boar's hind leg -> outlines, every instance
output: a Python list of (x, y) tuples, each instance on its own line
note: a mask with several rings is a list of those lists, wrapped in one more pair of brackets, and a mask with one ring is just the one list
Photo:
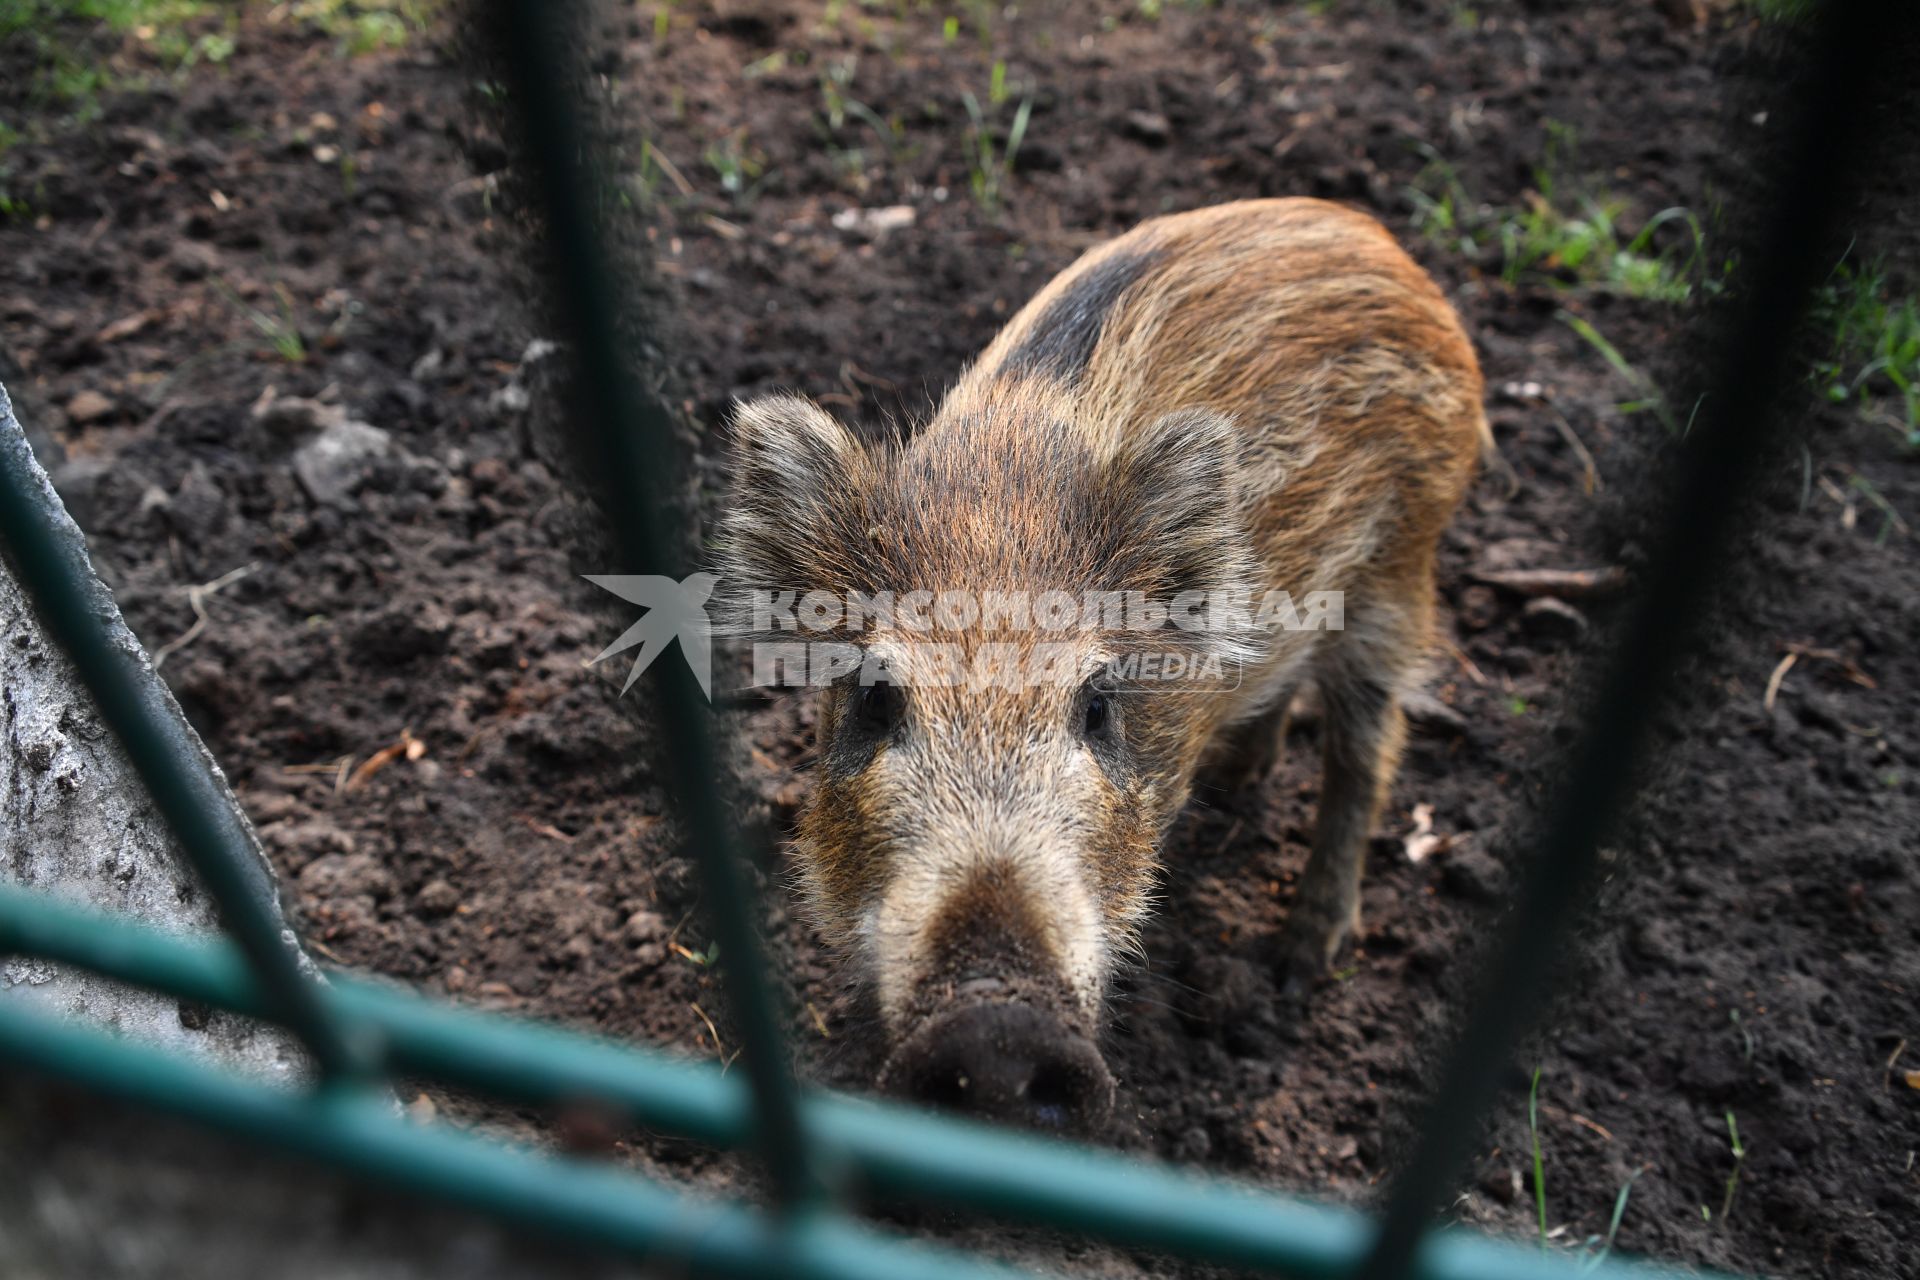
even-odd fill
[(1408, 647), (1398, 644), (1355, 644), (1351, 635), (1321, 673), (1323, 778), (1311, 855), (1286, 925), (1281, 956), (1291, 985), (1323, 973), (1345, 940), (1359, 926), (1361, 877), (1370, 833), (1396, 770), (1406, 731), (1397, 693), (1401, 683), (1398, 660)]

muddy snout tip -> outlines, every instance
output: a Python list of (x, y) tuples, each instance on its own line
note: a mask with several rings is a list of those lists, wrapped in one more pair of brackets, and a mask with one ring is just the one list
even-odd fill
[(1053, 1133), (1088, 1134), (1097, 1131), (1111, 1115), (1115, 1094), (1114, 1081), (1094, 1043), (1049, 1013), (1022, 1002), (978, 1003), (931, 1018), (895, 1052), (881, 1072), (880, 1088), (896, 1097), (971, 1117)]

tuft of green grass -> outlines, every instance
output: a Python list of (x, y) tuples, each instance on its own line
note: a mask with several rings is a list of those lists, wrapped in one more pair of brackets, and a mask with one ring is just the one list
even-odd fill
[(842, 132), (851, 121), (856, 121), (876, 136), (884, 164), (898, 164), (901, 160), (900, 146), (903, 130), (897, 120), (887, 120), (848, 92), (857, 68), (857, 55), (851, 54), (830, 63), (818, 73), (823, 110), (815, 123), (842, 183), (857, 194), (864, 195), (869, 186), (867, 149), (844, 138)]
[(745, 126), (706, 147), (703, 158), (719, 179), (722, 188), (738, 211), (747, 209), (774, 174), (767, 166), (764, 153), (748, 144)]
[(970, 92), (963, 95), (963, 104), (969, 118), (968, 142), (969, 184), (976, 202), (986, 213), (993, 214), (999, 209), (1019, 151), (1024, 142), (1030, 121), (1032, 102), (1031, 96), (1024, 98), (1014, 113), (1003, 144), (996, 142), (991, 120), (974, 95)]
[[(1745, 1159), (1748, 1153), (1740, 1137), (1734, 1113), (1729, 1109), (1725, 1114), (1733, 1163), (1731, 1171), (1726, 1181), (1719, 1218), (1723, 1228), (1733, 1211)], [(1700, 1206), (1704, 1222), (1713, 1222), (1714, 1215), (1706, 1204)]]
[(1685, 208), (1665, 208), (1629, 230), (1624, 200), (1569, 188), (1563, 173), (1570, 167), (1574, 143), (1571, 129), (1550, 124), (1546, 156), (1534, 172), (1534, 187), (1517, 207), (1501, 208), (1474, 201), (1452, 167), (1430, 147), (1421, 147), (1429, 162), (1408, 193), (1414, 205), (1414, 225), (1429, 241), (1476, 258), (1498, 253), (1500, 278), (1508, 285), (1543, 283), (1570, 289), (1589, 288), (1672, 303), (1687, 301), (1697, 289), (1719, 287), (1708, 271), (1704, 229), (1698, 217)]
[(1730, 1022), (1741, 1037), (1743, 1049), (1743, 1060), (1748, 1063), (1752, 1062), (1756, 1048), (1756, 1044), (1754, 1036), (1744, 1023), (1739, 1010), (1735, 1009), (1730, 1011)]
[(1603, 1264), (1612, 1251), (1625, 1213), (1631, 1189), (1641, 1172), (1637, 1169), (1622, 1185), (1617, 1194), (1605, 1236), (1590, 1236), (1582, 1247), (1583, 1261), (1581, 1265), (1584, 1271), (1593, 1271)]
[(965, 11), (971, 19), (977, 41), (983, 53), (990, 53), (993, 45), (994, 31), (993, 24), (997, 6), (996, 0), (960, 0), (958, 7)]
[(208, 0), (8, 0), (0, 9), (0, 35), (10, 35), (64, 21), (98, 23), (116, 32), (128, 32), (140, 27), (160, 28), (178, 26), (209, 11)]
[(306, 361), (308, 352), (297, 322), (294, 303), (290, 292), (282, 283), (272, 286), (277, 310), (270, 312), (247, 303), (225, 280), (216, 281), (216, 288), (228, 302), (242, 312), (263, 340), (266, 348), (288, 364), (300, 364)]
[(200, 62), (221, 64), (234, 53), (238, 16), (205, 0), (0, 0), (0, 41), (24, 41), (32, 48), (35, 67), (31, 92), (37, 101), (61, 106), (80, 124), (99, 116), (101, 94), (117, 86), (127, 75), (128, 60), (110, 56), (122, 48), (133, 55), (131, 65), (166, 75), (180, 74)]
[(286, 10), (294, 19), (307, 23), (336, 40), (343, 55), (353, 56), (402, 47), (428, 28), (435, 0), (297, 0)]
[(1811, 310), (1813, 322), (1826, 334), (1826, 354), (1816, 362), (1811, 376), (1820, 392), (1835, 403), (1852, 403), (1871, 419), (1886, 423), (1909, 449), (1920, 449), (1920, 304), (1912, 297), (1894, 297), (1882, 264), (1853, 264), (1843, 258), (1815, 295)]
[[(1136, 11), (1143, 20), (1150, 22), (1158, 22), (1163, 18), (1169, 0), (1136, 0)], [(1193, 10), (1211, 9), (1219, 0), (1172, 0), (1177, 6)]]
[(1544, 1161), (1538, 1121), (1538, 1097), (1542, 1068), (1536, 1066), (1531, 1079), (1528, 1103), (1528, 1115), (1532, 1160), (1534, 1197), (1536, 1205), (1539, 1246), (1543, 1254), (1548, 1248), (1547, 1205), (1544, 1178)]
[[(1539, 1097), (1543, 1068), (1537, 1066), (1532, 1074), (1528, 1099), (1528, 1124), (1532, 1163), (1532, 1175), (1539, 1249), (1544, 1253), (1550, 1250), (1547, 1199), (1544, 1175), (1544, 1155), (1539, 1122)], [(1582, 1271), (1591, 1271), (1599, 1267), (1611, 1253), (1623, 1220), (1632, 1187), (1640, 1173), (1636, 1170), (1621, 1187), (1614, 1200), (1607, 1228), (1604, 1234), (1590, 1235), (1581, 1245), (1579, 1266)]]
[(7, 153), (21, 141), (22, 135), (5, 121), (0, 121), (0, 219), (11, 219), (25, 216), (28, 210), (25, 200), (14, 192), (11, 185), (12, 172), (7, 160)]
[(1684, 436), (1691, 425), (1691, 420), (1683, 427), (1674, 414), (1665, 395), (1649, 376), (1635, 366), (1586, 318), (1562, 310), (1557, 317), (1587, 343), (1620, 375), (1639, 393), (1636, 399), (1619, 403), (1615, 406), (1618, 411), (1628, 414), (1649, 411), (1654, 412), (1670, 435)]

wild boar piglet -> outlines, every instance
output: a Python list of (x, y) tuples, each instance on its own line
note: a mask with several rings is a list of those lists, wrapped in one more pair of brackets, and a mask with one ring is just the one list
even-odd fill
[(1364, 848), (1403, 747), (1401, 700), (1430, 646), (1436, 545), (1490, 443), (1474, 351), (1443, 294), (1373, 218), (1320, 200), (1285, 199), (1236, 203), (1153, 220), (1085, 254), (1016, 314), (919, 429), (895, 445), (866, 445), (808, 400), (774, 395), (738, 408), (736, 482), (723, 533), (728, 590), (815, 604), (774, 629), (854, 657), (825, 665), (813, 789), (798, 821), (793, 863), (818, 926), (873, 985), (889, 1044), (880, 1085), (910, 1097), (1034, 1127), (1091, 1130), (1109, 1114), (1115, 1085), (1096, 1046), (1107, 988), (1152, 904), (1162, 841), (1199, 777), (1252, 786), (1275, 760), (1293, 695), (1307, 681), (1320, 692), (1323, 774), (1313, 846), (1275, 960), (1294, 983), (1322, 972), (1357, 925)]

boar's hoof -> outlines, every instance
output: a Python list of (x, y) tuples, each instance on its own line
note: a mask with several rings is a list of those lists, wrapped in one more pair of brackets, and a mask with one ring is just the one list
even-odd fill
[(1351, 914), (1332, 914), (1296, 909), (1283, 932), (1277, 956), (1282, 995), (1291, 998), (1302, 997), (1332, 970), (1334, 960), (1358, 925)]
[(1090, 1133), (1106, 1120), (1114, 1103), (1114, 1082), (1094, 1044), (1047, 1013), (1022, 1003), (985, 1003), (935, 1017), (898, 1049), (881, 1074), (881, 1087), (897, 1096), (970, 1116), (1047, 1131)]

